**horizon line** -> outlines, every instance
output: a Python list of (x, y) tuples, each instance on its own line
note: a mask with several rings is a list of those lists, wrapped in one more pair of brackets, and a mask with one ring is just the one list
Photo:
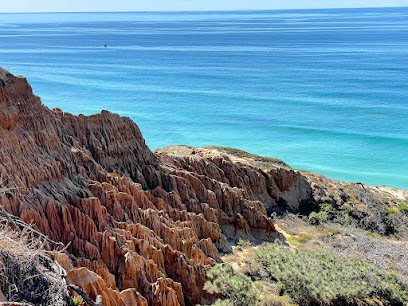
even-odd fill
[(273, 9), (232, 9), (194, 10), (144, 10), (136, 11), (132, 10), (126, 11), (35, 11), (31, 12), (27, 11), (22, 11), (0, 12), (0, 14), (82, 14), (105, 13), (194, 13), (229, 12), (250, 12), (283, 11), (318, 10), (338, 10), (342, 9), (346, 10), (359, 9), (397, 9), (399, 8), (404, 9), (408, 8), (408, 6), (368, 6), (366, 7), (344, 7), (322, 8), (295, 8)]

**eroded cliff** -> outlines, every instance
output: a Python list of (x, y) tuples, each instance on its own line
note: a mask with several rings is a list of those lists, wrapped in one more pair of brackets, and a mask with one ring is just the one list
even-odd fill
[[(88, 117), (71, 115), (58, 110), (51, 110), (42, 105), (25, 79), (0, 70), (0, 175), (8, 185), (18, 188), (18, 192), (10, 192), (1, 196), (0, 203), (6, 211), (33, 225), (52, 239), (69, 245), (69, 258), (56, 258), (67, 268), (69, 281), (83, 287), (94, 297), (102, 293), (105, 305), (133, 305), (135, 301), (142, 305), (192, 305), (209, 299), (202, 289), (208, 267), (219, 260), (219, 251), (229, 251), (228, 239), (240, 236), (263, 239), (274, 239), (277, 235), (271, 219), (267, 217), (266, 207), (274, 201), (273, 196), (285, 192), (273, 178), (250, 167), (240, 167), (226, 157), (218, 156), (210, 160), (192, 156), (181, 160), (169, 157), (162, 160), (148, 149), (138, 128), (131, 120), (106, 112)], [(288, 169), (285, 189), (298, 184), (292, 171)]]

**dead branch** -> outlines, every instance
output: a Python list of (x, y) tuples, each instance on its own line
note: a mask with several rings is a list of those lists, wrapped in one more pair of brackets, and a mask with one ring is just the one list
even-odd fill
[(2, 221), (15, 226), (17, 228), (23, 231), (24, 233), (28, 232), (32, 234), (34, 234), (42, 239), (47, 242), (53, 245), (60, 246), (65, 248), (65, 246), (63, 243), (55, 241), (51, 239), (47, 236), (36, 230), (31, 226), (22, 221), (21, 219), (15, 216), (8, 213), (1, 207), (0, 208), (0, 222)]
[(57, 251), (55, 250), (47, 251), (49, 250), (45, 250), (43, 251), (47, 254), (58, 254), (65, 253), (70, 246), (71, 244), (71, 242), (68, 242), (68, 244), (66, 244), (64, 248)]

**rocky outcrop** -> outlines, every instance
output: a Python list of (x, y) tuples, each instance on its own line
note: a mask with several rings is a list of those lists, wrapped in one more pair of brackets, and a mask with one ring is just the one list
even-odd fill
[[(167, 172), (179, 177), (184, 177), (195, 184), (195, 190), (210, 190), (218, 200), (218, 208), (221, 212), (219, 223), (228, 227), (233, 223), (245, 232), (254, 234), (254, 228), (258, 234), (262, 233), (262, 229), (267, 228), (268, 224), (265, 217), (273, 211), (288, 209), (294, 211), (298, 211), (300, 203), (311, 198), (312, 190), (306, 178), (299, 172), (292, 169), (280, 160), (265, 158), (234, 149), (213, 147), (203, 148), (195, 148), (184, 146), (171, 146), (154, 152), (160, 157), (160, 164)], [(211, 197), (201, 195), (204, 202), (211, 203)], [(230, 236), (238, 237), (236, 233)], [(265, 235), (261, 239), (266, 239)]]
[(52, 239), (69, 245), (69, 257), (62, 262), (68, 268), (68, 278), (72, 283), (82, 287), (92, 296), (102, 295), (105, 305), (132, 305), (136, 302), (141, 305), (190, 305), (211, 300), (202, 290), (208, 268), (220, 260), (219, 252), (227, 252), (230, 247), (229, 241), (243, 238), (272, 240), (278, 235), (266, 209), (297, 184), (299, 177), (289, 170), (287, 179), (277, 178), (249, 166), (240, 166), (224, 155), (206, 158), (195, 155), (179, 158), (174, 156), (160, 157), (149, 150), (137, 126), (129, 118), (123, 118), (105, 111), (90, 117), (70, 115), (60, 110), (51, 110), (42, 105), (25, 79), (0, 70), (0, 176), (5, 184), (18, 189), (0, 196), (0, 203), (7, 212), (19, 217)]
[(68, 281), (85, 289), (91, 297), (102, 296), (104, 305), (193, 305), (212, 301), (212, 297), (202, 291), (208, 268), (220, 260), (219, 253), (230, 251), (230, 244), (242, 238), (253, 240), (274, 240), (278, 234), (269, 216), (272, 211), (286, 210), (297, 211), (302, 203), (315, 199), (316, 189), (306, 174), (293, 170), (281, 161), (247, 154), (242, 151), (212, 148), (169, 147), (154, 153), (149, 150), (137, 126), (129, 119), (105, 111), (95, 116), (74, 116), (57, 109), (51, 110), (41, 104), (24, 78), (14, 76), (0, 68), (0, 179), (0, 183), (12, 189), (0, 196), (0, 204), (9, 213), (21, 218), (52, 239), (68, 245), (68, 255), (55, 258), (68, 272)]

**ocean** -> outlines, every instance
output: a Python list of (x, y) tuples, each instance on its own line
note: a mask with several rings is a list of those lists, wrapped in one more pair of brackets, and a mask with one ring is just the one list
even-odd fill
[(398, 187), (408, 189), (408, 8), (377, 9), (209, 12), (137, 13), (0, 14), (0, 65), (14, 73), (26, 76), (45, 105), (77, 114), (93, 114), (105, 109), (133, 119), (140, 127), (150, 148), (154, 149), (173, 144), (186, 144), (195, 146), (216, 145), (234, 147), (258, 154), (281, 158), (295, 168), (314, 171), (335, 179)]

